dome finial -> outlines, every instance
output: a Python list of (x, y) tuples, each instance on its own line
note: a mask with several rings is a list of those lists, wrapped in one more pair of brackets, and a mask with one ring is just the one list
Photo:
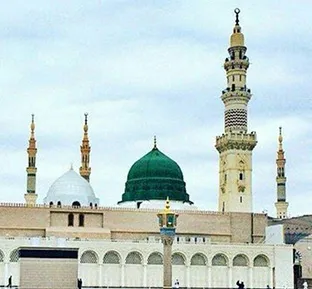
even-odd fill
[(279, 145), (279, 149), (282, 150), (282, 144), (283, 140), (282, 131), (282, 127), (279, 127), (279, 139), (278, 137)]
[(31, 124), (30, 129), (31, 127), (31, 135), (33, 139), (34, 136), (35, 125), (34, 120), (34, 114), (32, 114), (31, 117), (32, 117)]
[(155, 135), (154, 137), (154, 145), (153, 149), (157, 149), (157, 140)]
[(236, 15), (236, 19), (235, 24), (238, 25), (239, 25), (239, 17), (240, 9), (238, 8), (237, 7), (234, 11)]

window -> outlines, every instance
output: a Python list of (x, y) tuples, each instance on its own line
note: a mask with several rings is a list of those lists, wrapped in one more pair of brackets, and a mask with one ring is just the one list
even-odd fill
[(61, 201), (58, 201), (57, 203), (57, 207), (61, 207)]
[(243, 180), (243, 173), (239, 173), (239, 180)]
[(235, 81), (235, 76), (233, 74), (232, 79), (232, 81)]
[(84, 214), (79, 214), (79, 226), (82, 227), (84, 226)]
[(77, 208), (81, 207), (80, 203), (78, 201), (74, 201), (72, 204), (72, 207), (77, 207)]
[(52, 207), (53, 206), (53, 202), (52, 201), (49, 203), (49, 207)]
[(240, 196), (240, 203), (242, 203), (242, 196)]
[(71, 212), (68, 216), (68, 226), (74, 226), (74, 216)]

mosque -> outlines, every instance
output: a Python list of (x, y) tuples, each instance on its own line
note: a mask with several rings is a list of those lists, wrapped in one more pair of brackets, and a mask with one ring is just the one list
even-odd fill
[[(256, 132), (248, 132), (247, 107), (252, 95), (246, 80), (249, 61), (242, 31), (239, 21), (239, 9), (235, 9), (236, 16), (234, 28), (230, 38), (229, 55), (224, 62), (227, 84), (221, 95), (224, 106), (224, 132), (216, 138), (215, 147), (219, 154), (219, 190), (218, 211), (212, 212), (199, 210), (186, 190), (186, 184), (180, 166), (157, 147), (156, 139), (151, 150), (132, 165), (128, 173), (124, 192), (115, 207), (104, 207), (91, 186), (90, 148), (88, 130), (88, 115), (85, 114), (81, 152), (81, 166), (78, 173), (72, 168), (59, 177), (51, 186), (43, 200), (43, 204), (37, 204), (36, 179), (36, 154), (35, 121), (32, 115), (28, 150), (27, 188), (24, 204), (0, 204), (0, 285), (5, 285), (8, 277), (12, 276), (14, 285), (19, 285), (19, 247), (26, 246), (59, 247), (79, 248), (79, 275), (85, 287), (162, 287), (163, 256), (157, 220), (157, 214), (169, 196), (171, 208), (179, 214), (179, 218), (172, 256), (173, 278), (178, 279), (181, 287), (193, 288), (197, 287), (234, 288), (237, 280), (242, 280), (247, 288), (264, 288), (268, 285), (272, 288), (293, 288), (293, 245), (266, 243), (266, 228), (268, 224), (267, 214), (252, 212), (252, 153), (257, 143)], [(287, 218), (285, 163), (282, 134), (280, 129), (277, 165), (277, 219), (282, 220)]]

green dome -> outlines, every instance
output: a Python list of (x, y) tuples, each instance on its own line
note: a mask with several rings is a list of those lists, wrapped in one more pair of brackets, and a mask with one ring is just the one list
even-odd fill
[(193, 204), (189, 199), (189, 196), (186, 192), (185, 183), (183, 179), (183, 174), (178, 164), (160, 151), (158, 149), (156, 146), (148, 153), (132, 165), (128, 174), (124, 193), (122, 196), (122, 200), (118, 203), (149, 200), (166, 200), (168, 196), (170, 200)]

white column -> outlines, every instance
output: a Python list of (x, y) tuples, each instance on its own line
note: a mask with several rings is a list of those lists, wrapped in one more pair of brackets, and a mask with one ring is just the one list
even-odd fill
[(232, 265), (229, 265), (228, 268), (228, 287), (231, 288), (233, 287), (232, 280), (233, 279), (232, 276), (232, 268), (233, 270)]
[(9, 277), (9, 271), (8, 273), (9, 267), (8, 269), (9, 264), (10, 263), (6, 262), (4, 264), (4, 285), (7, 285), (7, 283), (6, 283)]
[(212, 269), (210, 265), (208, 267), (208, 275), (207, 286), (204, 286), (210, 288), (212, 287), (211, 272)]
[(248, 268), (249, 272), (249, 281), (248, 288), (253, 288), (253, 267), (251, 266)]
[(186, 264), (186, 287), (189, 288), (190, 288), (190, 264)]
[(121, 265), (121, 287), (125, 287), (125, 265), (123, 262)]
[(146, 262), (143, 266), (143, 287), (147, 287), (147, 265)]
[(98, 286), (103, 286), (102, 276), (103, 264), (99, 264), (99, 279)]

